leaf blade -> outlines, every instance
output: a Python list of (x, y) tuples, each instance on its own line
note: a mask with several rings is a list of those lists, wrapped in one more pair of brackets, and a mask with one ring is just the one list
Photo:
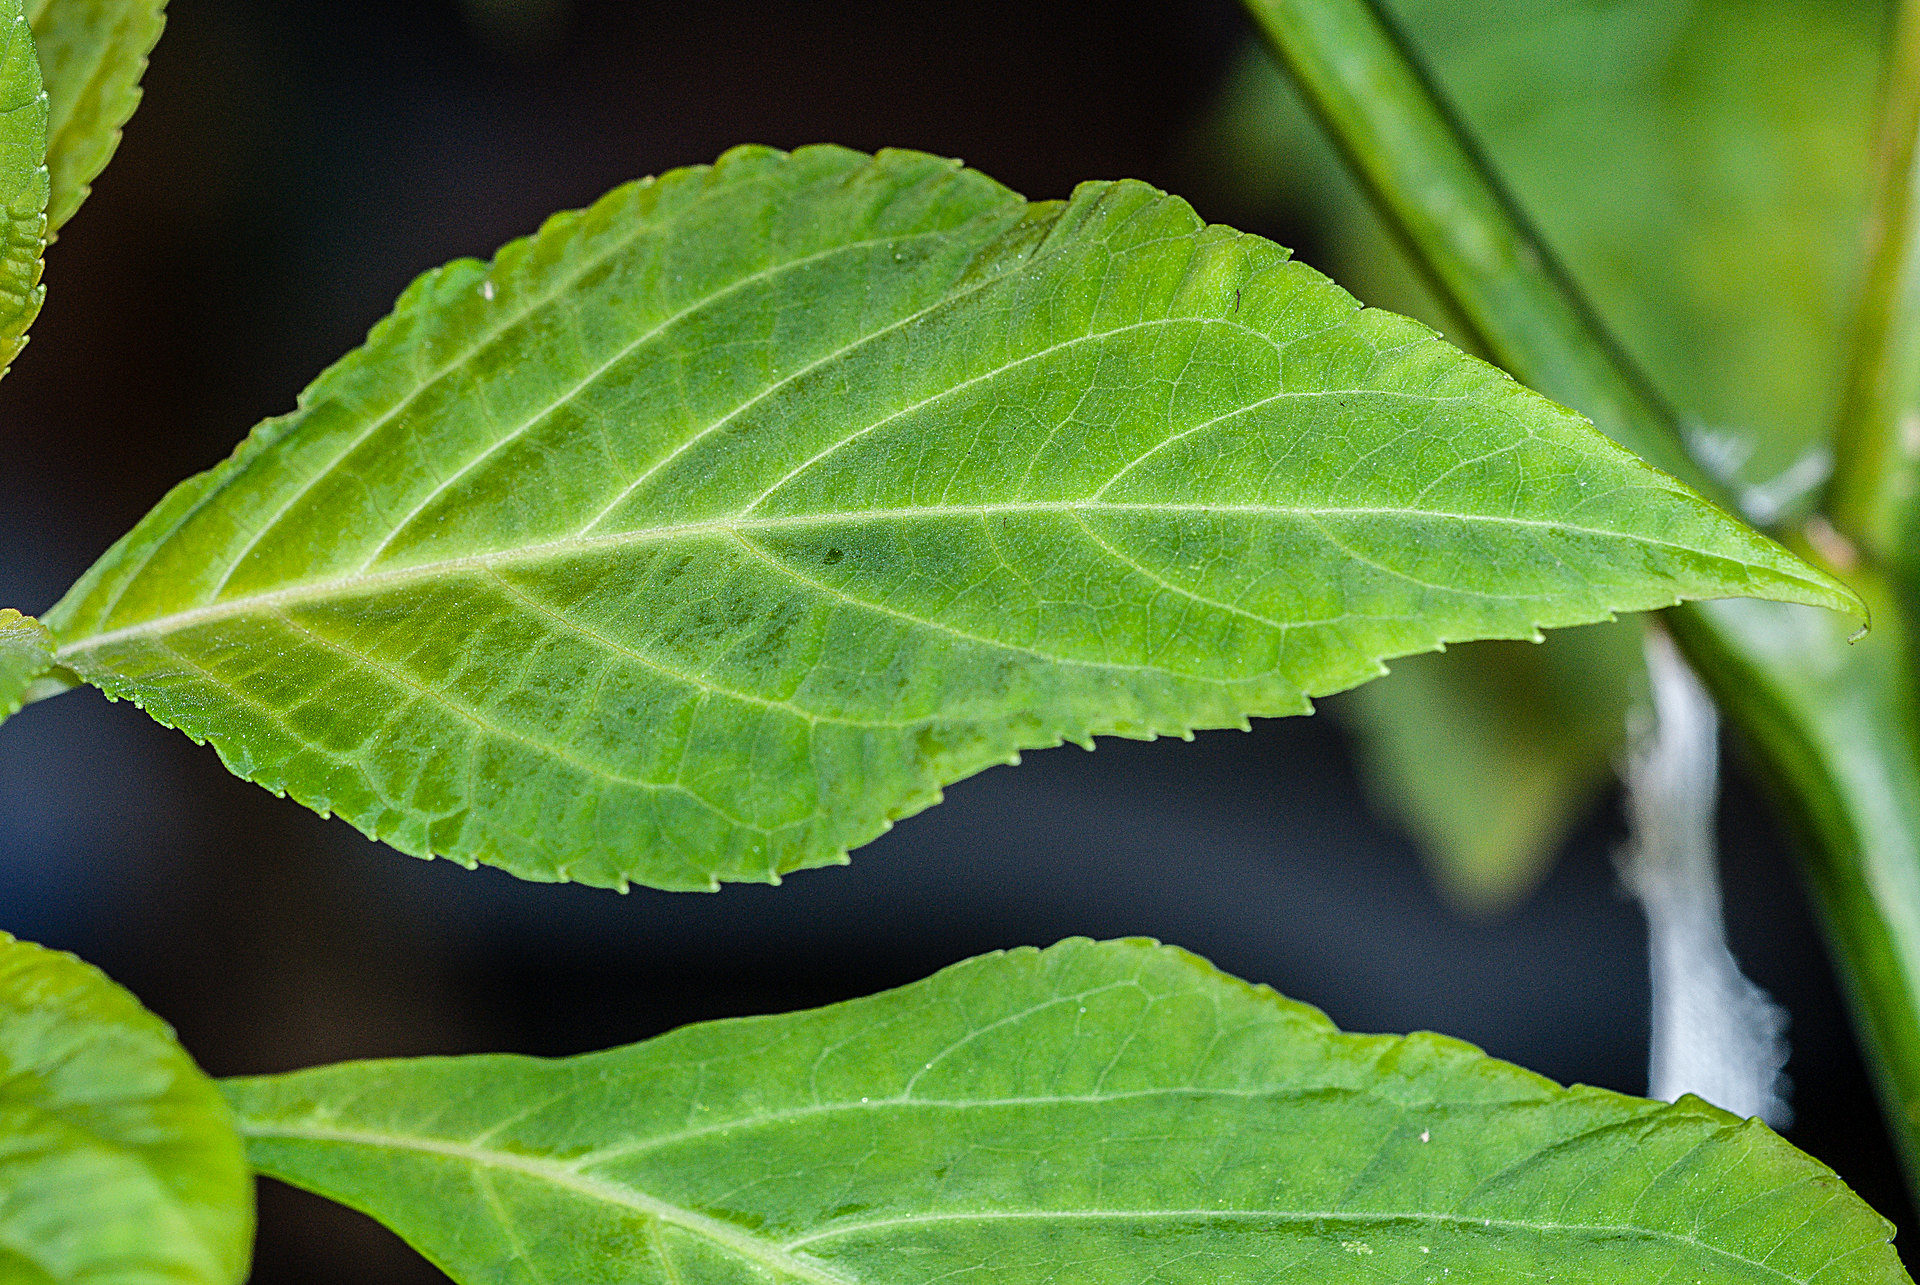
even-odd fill
[(48, 206), (48, 237), (50, 241), (90, 194), (92, 181), (100, 175), (120, 144), (123, 129), (142, 99), (140, 83), (165, 22), (165, 0), (28, 0), (26, 10), (38, 47), (50, 103), (48, 158), (51, 194)]
[(1884, 1223), (1819, 1166), (1766, 1131), (1691, 1100), (1672, 1106), (1555, 1085), (1450, 1039), (1343, 1036), (1315, 1011), (1226, 977), (1192, 956), (1146, 942), (1073, 943), (974, 959), (898, 991), (805, 1013), (694, 1026), (637, 1046), (561, 1061), (500, 1057), (365, 1063), (225, 1083), (262, 1171), (373, 1213), (461, 1282), (618, 1278), (659, 1282), (788, 1279), (831, 1285), (959, 1279), (1237, 1281), (1354, 1279), (1354, 1273), (1517, 1280), (1550, 1265), (1557, 1280), (1616, 1280), (1638, 1271), (1704, 1281), (1903, 1281)]
[(1465, 637), (1509, 637), (1696, 596), (1751, 592), (1849, 609), (1851, 594), (1520, 387), (1401, 318), (1370, 312), (1271, 243), (1200, 223), (1186, 204), (1138, 183), (1085, 185), (1069, 203), (1030, 204), (988, 179), (930, 156), (814, 148), (787, 155), (756, 148), (615, 193), (483, 264), (463, 260), (420, 279), (362, 349), (322, 376), (293, 415), (263, 425), (230, 462), (179, 487), (48, 615), (66, 666), (217, 747), (233, 769), (411, 852), (500, 865), (526, 877), (698, 889), (836, 861), (964, 776), (1061, 739), (1176, 733), (1287, 712), (1378, 673), (1378, 659)]
[(252, 1181), (230, 1113), (215, 1087), (174, 1040), (169, 1028), (96, 970), (75, 958), (0, 934), (0, 1061), (8, 1070), (0, 1095), (0, 1276), (36, 1281), (135, 1285), (161, 1279), (189, 1285), (237, 1285), (247, 1274), (252, 1232)]

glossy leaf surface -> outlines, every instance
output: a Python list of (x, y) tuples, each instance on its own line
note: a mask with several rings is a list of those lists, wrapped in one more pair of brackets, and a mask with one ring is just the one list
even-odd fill
[(33, 38), (19, 0), (0, 0), (0, 371), (8, 366), (24, 345), (26, 333), (42, 306), (46, 291), (41, 284), (42, 256), (46, 244), (49, 179), (45, 162), (48, 132), (48, 101), (43, 89)]
[(29, 687), (51, 668), (53, 640), (49, 632), (36, 620), (11, 609), (0, 610), (0, 721), (4, 721), (20, 708)]
[(421, 279), (371, 338), (226, 464), (179, 487), (48, 615), (63, 665), (217, 747), (234, 770), (411, 851), (493, 863), (532, 878), (699, 888), (837, 861), (958, 779), (1030, 748), (1110, 733), (1147, 737), (1307, 711), (1310, 698), (1373, 678), (1382, 658), (1471, 637), (1510, 637), (1690, 598), (1750, 594), (1852, 608), (1848, 591), (1619, 450), (1587, 425), (1400, 317), (1368, 310), (1271, 242), (1200, 223), (1185, 203), (1139, 183), (1085, 184), (1068, 203), (1030, 204), (981, 175), (924, 155), (812, 148), (788, 156), (759, 148), (623, 189), (485, 263), (461, 262)]
[(26, 0), (26, 12), (36, 41), (51, 108), (47, 161), (51, 174), (51, 196), (48, 210), (49, 236), (67, 222), (90, 193), (91, 182), (102, 172), (120, 143), (122, 129), (141, 101), (140, 82), (164, 24), (165, 0)]
[(226, 1084), (258, 1168), (378, 1217), (464, 1285), (614, 1282), (662, 1285), (1159, 1282), (1165, 1285), (1391, 1280), (1748, 1282), (1905, 1282), (1884, 1223), (1824, 1168), (1767, 1131), (1688, 1098), (1674, 1106), (1554, 1084), (1443, 1036), (1344, 1036), (1316, 1011), (1221, 974), (1193, 956), (1146, 942), (1072, 943), (977, 958), (898, 991), (810, 1012), (694, 1026), (640, 1045), (561, 1061), (492, 1056), (353, 1064)]
[(231, 1114), (217, 1089), (178, 1045), (168, 1027), (95, 969), (72, 957), (0, 934), (0, 1281), (36, 1285), (236, 1285), (247, 1276), (252, 1231), (253, 1184)]

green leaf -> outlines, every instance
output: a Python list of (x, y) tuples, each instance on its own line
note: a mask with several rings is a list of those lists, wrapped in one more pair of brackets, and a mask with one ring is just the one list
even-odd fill
[(224, 1083), (261, 1171), (363, 1210), (390, 1226), (462, 1285), (613, 1281), (673, 1285), (792, 1281), (811, 1285), (1155, 1281), (1166, 1285), (1379, 1280), (1505, 1282), (1905, 1282), (1886, 1224), (1825, 1168), (1768, 1131), (1689, 1098), (1674, 1106), (1553, 1083), (1445, 1037), (1342, 1035), (1317, 1011), (1223, 975), (1192, 955), (1143, 941), (1070, 943), (977, 958), (899, 990), (806, 1013), (702, 1024), (623, 1049), (557, 1061), (497, 1056), (361, 1063)]
[(90, 193), (90, 183), (102, 172), (120, 143), (122, 129), (141, 101), (140, 82), (164, 24), (165, 0), (26, 0), (26, 10), (38, 47), (51, 105), (48, 156), (51, 178), (48, 238), (69, 220)]
[(1289, 713), (1380, 673), (1379, 659), (1470, 637), (1513, 637), (1687, 598), (1751, 594), (1852, 609), (1850, 592), (1612, 445), (1587, 425), (1400, 317), (1368, 310), (1269, 241), (1202, 224), (1185, 203), (1137, 182), (1084, 184), (1069, 202), (1033, 204), (949, 160), (818, 147), (787, 155), (760, 148), (619, 190), (484, 264), (464, 260), (420, 279), (369, 339), (223, 465), (178, 487), (49, 613), (63, 665), (216, 747), (233, 770), (412, 852), (496, 864), (530, 878), (696, 889), (828, 863), (938, 798), (940, 786), (1034, 748), (1111, 733), (1147, 737)]
[(11, 609), (0, 610), (0, 723), (20, 709), (30, 686), (52, 668), (53, 637), (38, 621)]
[(1564, 838), (1613, 774), (1629, 708), (1646, 688), (1638, 628), (1624, 622), (1560, 631), (1540, 643), (1484, 642), (1396, 661), (1390, 676), (1343, 697), (1343, 711), (1359, 734), (1360, 762), (1370, 787), (1420, 840), (1442, 890), (1460, 909), (1483, 916), (1507, 910), (1527, 893), (1544, 873)]
[(0, 371), (4, 371), (26, 342), (26, 333), (42, 306), (46, 290), (41, 283), (42, 257), (46, 243), (49, 177), (45, 162), (48, 134), (48, 100), (42, 85), (33, 39), (19, 0), (0, 0)]
[(0, 1281), (32, 1285), (236, 1285), (247, 1276), (253, 1225), (253, 1184), (231, 1113), (214, 1085), (177, 1044), (170, 1029), (96, 969), (72, 957), (0, 934)]

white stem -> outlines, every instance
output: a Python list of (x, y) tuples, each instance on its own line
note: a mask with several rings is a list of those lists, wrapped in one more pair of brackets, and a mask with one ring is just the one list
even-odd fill
[(1714, 835), (1714, 812), (1717, 795), (1717, 714), (1708, 696), (1663, 630), (1648, 628), (1646, 654), (1654, 704), (1652, 727), (1635, 728), (1624, 777), (1632, 840), (1621, 864), (1622, 879), (1642, 904), (1648, 921), (1652, 1003), (1649, 1096), (1670, 1101), (1690, 1092), (1741, 1116), (1758, 1115), (1783, 1128), (1792, 1114), (1785, 1101), (1786, 1014), (1742, 974), (1726, 943)]

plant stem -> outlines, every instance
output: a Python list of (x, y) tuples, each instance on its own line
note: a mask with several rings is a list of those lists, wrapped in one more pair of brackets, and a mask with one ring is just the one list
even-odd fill
[[(1847, 644), (1848, 625), (1829, 614), (1743, 601), (1680, 607), (1667, 612), (1667, 622), (1709, 688), (1777, 782), (1806, 839), (1803, 862), (1877, 1077), (1892, 1134), (1920, 1191), (1920, 749), (1914, 737), (1917, 703), (1908, 673), (1906, 604), (1870, 566), (1859, 574), (1877, 631), (1858, 647)], [(1605, 331), (1443, 103), (1374, 0), (1245, 0), (1396, 229), (1496, 359), (1519, 379), (1586, 414), (1615, 439), (1708, 494), (1724, 499), (1685, 455), (1676, 419)]]
[(1746, 600), (1702, 604), (1666, 613), (1667, 622), (1724, 712), (1742, 730), (1799, 834), (1802, 864), (1876, 1078), (1891, 1131), (1911, 1179), (1920, 1187), (1920, 785), (1911, 730), (1920, 714), (1908, 648), (1906, 616), (1889, 585), (1876, 571), (1858, 571), (1849, 578), (1874, 613), (1875, 634), (1855, 647), (1845, 641), (1850, 625), (1834, 616)]
[(1673, 417), (1649, 383), (1620, 351), (1440, 96), (1385, 13), (1367, 0), (1247, 0), (1248, 8), (1393, 228), (1412, 246), (1413, 256), (1496, 363), (1592, 419), (1607, 436), (1730, 508), (1724, 492), (1688, 457)]
[(1872, 209), (1868, 225), (1868, 263), (1853, 350), (1835, 438), (1836, 460), (1826, 502), (1837, 527), (1874, 555), (1891, 562), (1911, 563), (1912, 518), (1920, 456), (1920, 221), (1916, 221), (1916, 186), (1920, 181), (1916, 141), (1920, 136), (1920, 0), (1901, 0), (1884, 90)]

